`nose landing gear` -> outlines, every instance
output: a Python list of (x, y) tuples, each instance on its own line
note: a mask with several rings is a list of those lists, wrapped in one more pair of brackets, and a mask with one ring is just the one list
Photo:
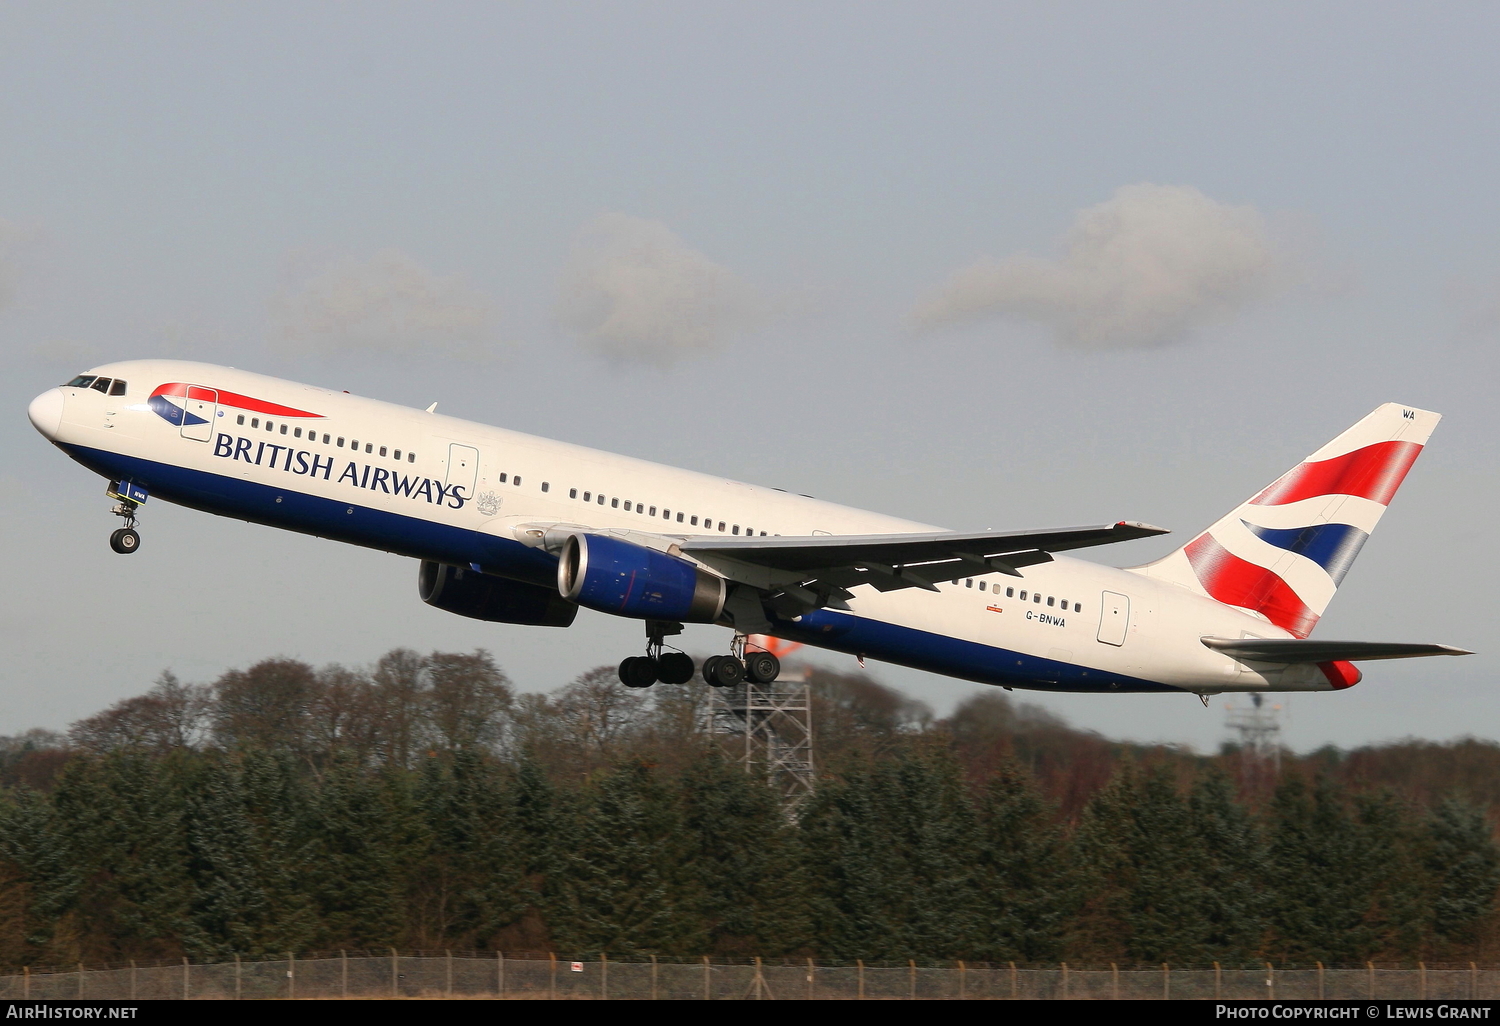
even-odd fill
[(118, 502), (109, 512), (124, 519), (124, 526), (110, 534), (110, 545), (113, 551), (120, 554), (131, 554), (138, 550), (141, 540), (137, 528), (136, 512), (149, 495), (146, 488), (129, 481), (111, 481), (105, 493)]
[(120, 554), (132, 554), (140, 548), (141, 540), (137, 528), (136, 512), (140, 505), (122, 497), (120, 502), (112, 509), (111, 513), (124, 519), (125, 526), (114, 531), (110, 536), (110, 545), (113, 551)]

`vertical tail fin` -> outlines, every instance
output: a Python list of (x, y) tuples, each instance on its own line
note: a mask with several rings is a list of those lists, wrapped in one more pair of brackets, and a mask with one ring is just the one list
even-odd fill
[(1134, 568), (1137, 573), (1173, 582), (1216, 600), (1253, 611), (1300, 638), (1308, 636), (1441, 417), (1437, 414), (1395, 404), (1384, 404), (1178, 550), (1157, 562)]

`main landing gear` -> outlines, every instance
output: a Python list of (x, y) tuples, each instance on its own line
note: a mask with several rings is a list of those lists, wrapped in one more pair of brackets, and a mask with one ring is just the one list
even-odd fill
[(692, 679), (695, 669), (693, 659), (684, 652), (662, 652), (665, 637), (681, 633), (684, 627), (681, 623), (665, 621), (646, 621), (647, 655), (628, 657), (619, 666), (619, 679), (627, 688), (647, 688), (658, 682), (681, 685)]
[[(682, 623), (662, 621), (646, 621), (647, 655), (628, 657), (619, 666), (620, 681), (628, 688), (647, 688), (656, 683), (684, 684), (693, 678), (695, 667), (692, 658), (681, 651), (662, 652), (665, 637), (681, 633), (683, 629)], [(704, 682), (713, 687), (731, 687), (746, 681), (757, 684), (767, 684), (777, 679), (781, 668), (778, 658), (772, 653), (761, 651), (745, 652), (745, 637), (737, 634), (731, 646), (731, 654), (710, 656), (702, 665), (702, 675)]]
[(136, 511), (140, 505), (128, 500), (122, 500), (111, 511), (114, 515), (124, 518), (125, 526), (114, 531), (110, 536), (110, 545), (113, 551), (120, 554), (132, 554), (137, 551), (141, 543), (140, 535), (137, 530)]

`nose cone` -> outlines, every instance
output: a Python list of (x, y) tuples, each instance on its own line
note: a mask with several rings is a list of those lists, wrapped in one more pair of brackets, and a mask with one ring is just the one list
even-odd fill
[(65, 404), (65, 396), (60, 388), (53, 388), (37, 396), (29, 405), (28, 415), (34, 427), (45, 437), (50, 440), (56, 440), (59, 433)]

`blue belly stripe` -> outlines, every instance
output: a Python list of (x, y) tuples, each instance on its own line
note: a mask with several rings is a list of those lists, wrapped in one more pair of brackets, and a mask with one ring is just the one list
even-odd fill
[[(58, 445), (82, 466), (110, 479), (128, 479), (149, 489), (152, 496), (205, 512), (457, 566), (477, 564), (486, 572), (549, 587), (556, 586), (557, 558), (510, 539), (283, 488), (86, 447)], [(981, 683), (1058, 692), (1099, 693), (1149, 692), (1182, 694), (1182, 689), (1146, 680), (1021, 653), (823, 608), (794, 620), (774, 620), (774, 635), (832, 651), (865, 656), (899, 665)]]

